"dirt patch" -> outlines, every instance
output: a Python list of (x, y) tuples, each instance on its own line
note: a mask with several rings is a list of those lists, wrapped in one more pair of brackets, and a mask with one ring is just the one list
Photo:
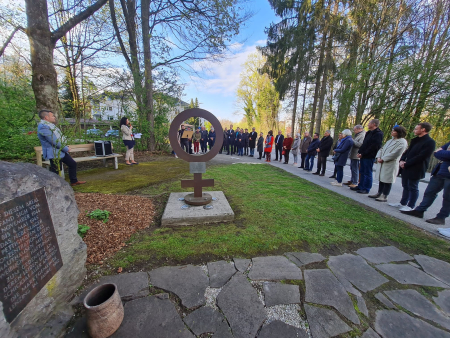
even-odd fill
[[(87, 264), (102, 264), (104, 259), (111, 256), (123, 247), (132, 234), (139, 230), (147, 228), (154, 223), (155, 211), (155, 207), (153, 203), (150, 199), (143, 197), (123, 195), (107, 195), (95, 193), (75, 193), (75, 197), (80, 213), (78, 217), (78, 223), (91, 227), (83, 239), (87, 245)], [(97, 209), (106, 210), (110, 212), (109, 220), (105, 223), (103, 221), (89, 218), (86, 214)]]

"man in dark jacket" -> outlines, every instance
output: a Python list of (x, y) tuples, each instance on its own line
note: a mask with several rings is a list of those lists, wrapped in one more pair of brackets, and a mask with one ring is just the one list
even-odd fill
[(325, 176), (327, 156), (328, 157), (329, 156), (331, 149), (333, 145), (333, 139), (330, 135), (330, 131), (328, 130), (324, 132), (324, 136), (321, 140), (317, 149), (316, 150), (318, 154), (318, 159), (317, 170), (313, 175)]
[(203, 125), (201, 128), (201, 140), (200, 142), (201, 150), (204, 153), (208, 152), (207, 151), (208, 133), (208, 132), (205, 128)]
[(378, 128), (380, 123), (378, 119), (373, 119), (368, 123), (368, 127), (369, 131), (365, 135), (363, 143), (359, 149), (357, 156), (360, 160), (360, 181), (357, 187), (351, 187), (350, 189), (362, 194), (368, 194), (372, 188), (373, 180), (373, 167), (378, 150), (381, 148), (383, 139), (383, 132)]
[(213, 127), (212, 126), (208, 134), (208, 142), (210, 150), (211, 150), (215, 143), (216, 138), (216, 134)]
[(440, 191), (444, 190), (442, 208), (435, 218), (426, 220), (429, 223), (439, 225), (445, 225), (445, 219), (449, 217), (450, 213), (450, 142), (449, 142), (434, 152), (434, 156), (440, 161), (433, 170), (432, 176), (424, 194), (423, 200), (418, 207), (410, 211), (401, 211), (402, 213), (421, 218), (423, 218), (424, 213), (434, 202)]
[(223, 154), (221, 153), (227, 150), (228, 140), (228, 134), (227, 136), (228, 130), (226, 126), (223, 132), (223, 141), (222, 146), (219, 152), (219, 154)]
[(275, 161), (279, 160), (278, 159), (278, 155), (280, 155), (280, 157), (279, 161), (281, 162), (282, 158), (282, 153), (284, 137), (285, 136), (281, 134), (283, 133), (279, 129), (278, 134), (275, 138), (275, 146), (276, 156)]
[(418, 123), (414, 130), (414, 134), (418, 136), (411, 140), (410, 145), (400, 159), (400, 166), (403, 170), (401, 175), (402, 179), (403, 194), (400, 203), (390, 203), (389, 206), (398, 207), (400, 211), (408, 211), (413, 210), (419, 196), (419, 191), (418, 187), (420, 179), (424, 178), (431, 156), (435, 150), (435, 142), (428, 134), (432, 127), (428, 122)]
[(228, 130), (227, 134), (228, 138), (227, 147), (227, 155), (233, 155), (234, 151), (234, 147), (235, 133), (233, 127), (233, 125), (230, 125), (230, 130)]
[(301, 139), (300, 148), (301, 162), (301, 166), (297, 168), (304, 168), (304, 165), (306, 157), (308, 154), (308, 148), (312, 141), (312, 139), (309, 134), (310, 133), (306, 131), (302, 140)]
[(242, 136), (243, 136), (243, 143), (244, 151), (244, 155), (248, 155), (249, 138), (249, 136), (248, 129), (245, 129), (245, 131)]
[(249, 143), (250, 153), (249, 157), (254, 157), (254, 153), (256, 144), (256, 140), (258, 135), (253, 126), (252, 131), (249, 135)]
[(319, 137), (321, 136), (317, 133), (315, 133), (312, 140), (309, 145), (307, 149), (307, 155), (305, 159), (304, 170), (310, 172), (311, 172), (314, 164), (314, 159), (317, 153), (317, 150), (316, 150), (319, 146), (320, 142)]

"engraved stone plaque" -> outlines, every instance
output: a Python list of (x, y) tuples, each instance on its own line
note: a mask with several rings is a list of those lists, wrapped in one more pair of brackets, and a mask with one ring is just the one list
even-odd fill
[(1, 204), (0, 205), (0, 300), (3, 304), (3, 311), (7, 321), (11, 322), (46, 284), (63, 265), (50, 213), (44, 187)]

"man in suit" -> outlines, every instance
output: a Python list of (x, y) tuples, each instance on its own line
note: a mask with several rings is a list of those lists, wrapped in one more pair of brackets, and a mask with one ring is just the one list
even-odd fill
[(317, 149), (316, 150), (318, 154), (317, 170), (313, 175), (325, 176), (327, 156), (328, 157), (329, 156), (331, 149), (333, 145), (333, 139), (330, 135), (331, 132), (327, 129), (324, 134), (324, 136), (321, 140)]
[(60, 129), (55, 125), (56, 121), (56, 118), (50, 110), (40, 110), (39, 115), (41, 120), (38, 126), (37, 134), (41, 144), (43, 156), (45, 160), (50, 160), (50, 172), (58, 173), (56, 165), (59, 163), (60, 168), (64, 162), (68, 167), (70, 181), (72, 186), (74, 186), (86, 183), (86, 181), (78, 181), (77, 176), (77, 164), (69, 154), (71, 148), (64, 144), (66, 141)]
[(280, 157), (279, 161), (281, 162), (282, 158), (282, 154), (284, 137), (281, 130), (280, 131), (279, 129), (278, 134), (275, 138), (275, 144), (276, 156), (275, 161), (279, 160), (278, 159), (278, 155), (279, 153)]
[(249, 140), (249, 136), (248, 129), (245, 129), (245, 132), (243, 133), (244, 149), (244, 155), (248, 155)]
[(221, 154), (227, 150), (228, 140), (228, 130), (226, 126), (223, 133), (223, 142), (221, 150), (220, 149), (219, 154)]
[(419, 195), (419, 191), (418, 187), (420, 179), (424, 178), (430, 161), (431, 156), (435, 150), (436, 146), (435, 142), (428, 134), (432, 128), (431, 123), (423, 122), (416, 125), (414, 132), (416, 136), (413, 140), (412, 138), (410, 145), (400, 159), (400, 166), (403, 170), (401, 175), (402, 179), (403, 194), (400, 203), (391, 203), (390, 206), (399, 207), (399, 211), (410, 211), (414, 209)]
[(240, 144), (240, 140), (242, 140), (242, 138), (241, 131), (239, 127), (237, 127), (235, 132), (234, 147), (233, 152), (234, 154), (238, 154), (239, 144)]
[(233, 125), (230, 125), (230, 130), (228, 130), (227, 134), (228, 138), (227, 151), (227, 155), (233, 155), (234, 151), (234, 146), (235, 132), (233, 128)]
[(306, 131), (302, 140), (301, 141), (300, 147), (301, 159), (301, 166), (297, 168), (304, 168), (306, 156), (308, 155), (308, 148), (312, 141), (312, 139), (309, 134), (310, 133)]
[(249, 135), (249, 143), (250, 153), (249, 157), (254, 157), (254, 153), (256, 144), (256, 141), (258, 136), (257, 132), (256, 132), (254, 127), (253, 126), (252, 131)]
[(203, 125), (201, 128), (201, 143), (200, 141), (201, 149), (202, 153), (206, 153), (207, 151), (208, 133), (208, 132)]

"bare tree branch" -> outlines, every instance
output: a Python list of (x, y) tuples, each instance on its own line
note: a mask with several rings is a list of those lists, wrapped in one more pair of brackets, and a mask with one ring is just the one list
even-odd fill
[(20, 26), (17, 26), (10, 35), (7, 39), (6, 41), (0, 50), (0, 57), (2, 56), (6, 48), (13, 38), (16, 32), (20, 30), (23, 31), (25, 30)]

